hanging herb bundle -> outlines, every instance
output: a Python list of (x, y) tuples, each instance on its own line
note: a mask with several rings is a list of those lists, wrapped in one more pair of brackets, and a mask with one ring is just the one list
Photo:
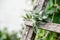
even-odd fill
[[(24, 20), (27, 20), (32, 21), (33, 25), (32, 27), (34, 30), (34, 31), (36, 34), (35, 40), (55, 40), (55, 38), (57, 34), (52, 32), (47, 31), (42, 29), (39, 29), (39, 25), (43, 25), (49, 22), (49, 23), (53, 23), (51, 22), (56, 23), (60, 23), (60, 0), (48, 0), (48, 2), (45, 9), (40, 11), (39, 13), (36, 9), (37, 7), (35, 4), (33, 11), (28, 11), (26, 14), (26, 16), (24, 16)], [(31, 1), (34, 2), (33, 0)], [(59, 37), (60, 37), (60, 36), (59, 35)], [(60, 40), (60, 39), (59, 38), (59, 40)]]

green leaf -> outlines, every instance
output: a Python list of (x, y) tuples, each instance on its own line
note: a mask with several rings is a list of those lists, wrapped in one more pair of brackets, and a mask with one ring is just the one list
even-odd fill
[(55, 13), (53, 20), (54, 23), (59, 23), (60, 25), (60, 11), (59, 13)]
[(51, 8), (44, 13), (48, 14), (54, 14), (52, 13), (56, 12), (56, 8), (53, 7)]
[(38, 5), (34, 6), (34, 9), (32, 10), (36, 10), (37, 6)]
[(58, 5), (60, 5), (60, 0), (56, 0)]
[(54, 40), (54, 35), (56, 35), (52, 32), (50, 32), (45, 40)]
[(50, 8), (54, 6), (53, 4), (53, 0), (49, 0), (46, 7), (45, 11), (49, 10)]

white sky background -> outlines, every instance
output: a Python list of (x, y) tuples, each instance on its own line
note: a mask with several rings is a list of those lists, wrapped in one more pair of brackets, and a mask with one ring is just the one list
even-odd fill
[[(4, 29), (2, 28), (7, 27), (9, 31), (15, 30), (16, 31), (20, 30), (21, 29), (21, 25), (19, 24), (24, 23), (22, 21), (22, 17), (21, 16), (25, 13), (24, 10), (25, 9), (31, 9), (33, 7), (31, 5), (27, 4), (27, 1), (26, 3), (27, 0), (0, 0), (0, 29)], [(30, 3), (29, 1), (28, 3)]]

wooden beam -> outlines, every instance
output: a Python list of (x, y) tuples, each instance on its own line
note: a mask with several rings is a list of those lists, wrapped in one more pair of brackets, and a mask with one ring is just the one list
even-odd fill
[(33, 29), (31, 27), (27, 26), (26, 27), (26, 28), (23, 32), (21, 40), (31, 40), (31, 38), (33, 33)]
[(33, 33), (33, 29), (31, 28), (30, 28), (27, 38), (27, 40), (31, 40), (33, 38), (31, 38)]
[(35, 0), (35, 4), (37, 5), (37, 9), (35, 10), (38, 10), (39, 13), (41, 11), (44, 4), (45, 0)]
[(22, 36), (21, 40), (26, 40), (27, 39), (27, 35), (30, 27), (26, 27), (22, 34)]
[[(40, 27), (39, 28), (51, 31), (58, 33), (60, 33), (60, 24), (52, 23), (47, 23), (44, 25), (40, 25)], [(30, 21), (25, 21), (25, 25), (27, 25), (31, 27), (32, 27), (32, 22)]]

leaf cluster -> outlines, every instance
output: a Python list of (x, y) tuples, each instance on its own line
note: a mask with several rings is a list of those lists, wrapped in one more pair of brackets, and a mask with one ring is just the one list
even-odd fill
[[(32, 29), (33, 27), (35, 34), (36, 32), (36, 36), (35, 40), (55, 40), (54, 36), (55, 38), (57, 34), (55, 33), (44, 30), (40, 29), (39, 28), (40, 25), (43, 25), (49, 22), (58, 23), (60, 23), (60, 0), (48, 0), (48, 2), (45, 9), (40, 11), (39, 13), (36, 8), (37, 8), (37, 5), (35, 5), (33, 11), (31, 11), (27, 12), (26, 16), (24, 16), (24, 20), (27, 20), (32, 21), (33, 25), (33, 26)], [(59, 40), (60, 40), (60, 39), (59, 38)]]

